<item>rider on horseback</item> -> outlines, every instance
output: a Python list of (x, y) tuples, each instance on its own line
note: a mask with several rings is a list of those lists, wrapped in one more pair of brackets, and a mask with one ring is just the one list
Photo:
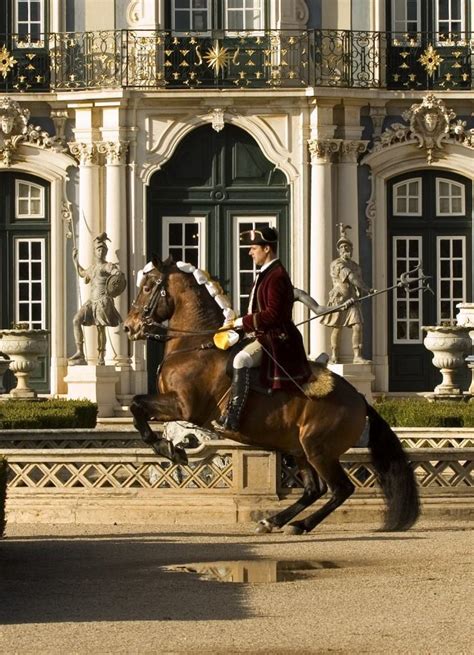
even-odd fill
[(278, 234), (274, 228), (264, 227), (260, 230), (252, 230), (241, 234), (241, 240), (245, 240), (250, 248), (249, 253), (256, 265), (261, 267), (257, 275), (250, 294), (248, 314), (231, 322), (225, 327), (241, 329), (251, 337), (245, 347), (233, 359), (233, 376), (229, 401), (226, 412), (218, 419), (212, 423), (214, 429), (219, 432), (239, 432), (240, 420), (248, 395), (250, 384), (250, 368), (260, 367), (262, 384), (273, 390), (285, 390), (294, 391), (310, 377), (311, 371), (304, 348), (302, 337), (292, 320), (292, 311), (294, 300), (294, 289), (288, 273), (277, 256)]

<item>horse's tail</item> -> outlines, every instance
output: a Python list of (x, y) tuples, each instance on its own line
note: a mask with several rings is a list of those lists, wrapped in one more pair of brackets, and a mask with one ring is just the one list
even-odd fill
[(420, 512), (420, 507), (417, 486), (412, 468), (398, 438), (388, 424), (373, 407), (367, 404), (367, 414), (370, 422), (369, 435), (369, 447), (371, 451), (372, 461), (378, 475), (380, 484), (385, 495), (387, 506), (384, 529), (388, 531), (400, 531), (409, 529), (416, 521)]

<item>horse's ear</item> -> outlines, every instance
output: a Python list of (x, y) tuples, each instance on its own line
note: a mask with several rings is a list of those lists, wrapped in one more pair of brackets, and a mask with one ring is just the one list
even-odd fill
[(153, 266), (161, 272), (163, 264), (160, 258), (155, 254), (153, 254), (151, 258), (151, 263), (152, 261)]
[(175, 263), (172, 255), (170, 254), (167, 258), (167, 259), (163, 261), (163, 265), (166, 266), (170, 266)]

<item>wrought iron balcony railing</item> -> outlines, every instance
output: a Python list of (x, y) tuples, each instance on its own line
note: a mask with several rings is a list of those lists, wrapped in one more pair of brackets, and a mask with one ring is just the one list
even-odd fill
[(170, 32), (123, 30), (117, 31), (59, 33), (46, 34), (36, 41), (16, 35), (0, 36), (0, 91), (35, 91), (76, 90), (123, 87), (147, 90), (170, 87), (187, 89), (212, 88), (299, 88), (310, 86), (348, 88), (431, 89), (472, 89), (474, 38), (469, 34), (401, 33), (328, 30), (296, 31), (227, 32), (175, 35)]

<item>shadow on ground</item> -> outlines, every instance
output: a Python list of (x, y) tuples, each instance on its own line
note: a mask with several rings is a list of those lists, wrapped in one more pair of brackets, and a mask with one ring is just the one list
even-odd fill
[(252, 556), (248, 547), (238, 544), (185, 544), (170, 540), (164, 541), (156, 539), (131, 539), (127, 536), (104, 539), (46, 539), (26, 540), (9, 538), (0, 543), (0, 625), (30, 623), (106, 621), (189, 621), (242, 619), (250, 616), (243, 603), (244, 591), (237, 585), (224, 585), (218, 582), (204, 581), (188, 574), (166, 571), (163, 566), (194, 561), (206, 561), (226, 559), (247, 559)]

